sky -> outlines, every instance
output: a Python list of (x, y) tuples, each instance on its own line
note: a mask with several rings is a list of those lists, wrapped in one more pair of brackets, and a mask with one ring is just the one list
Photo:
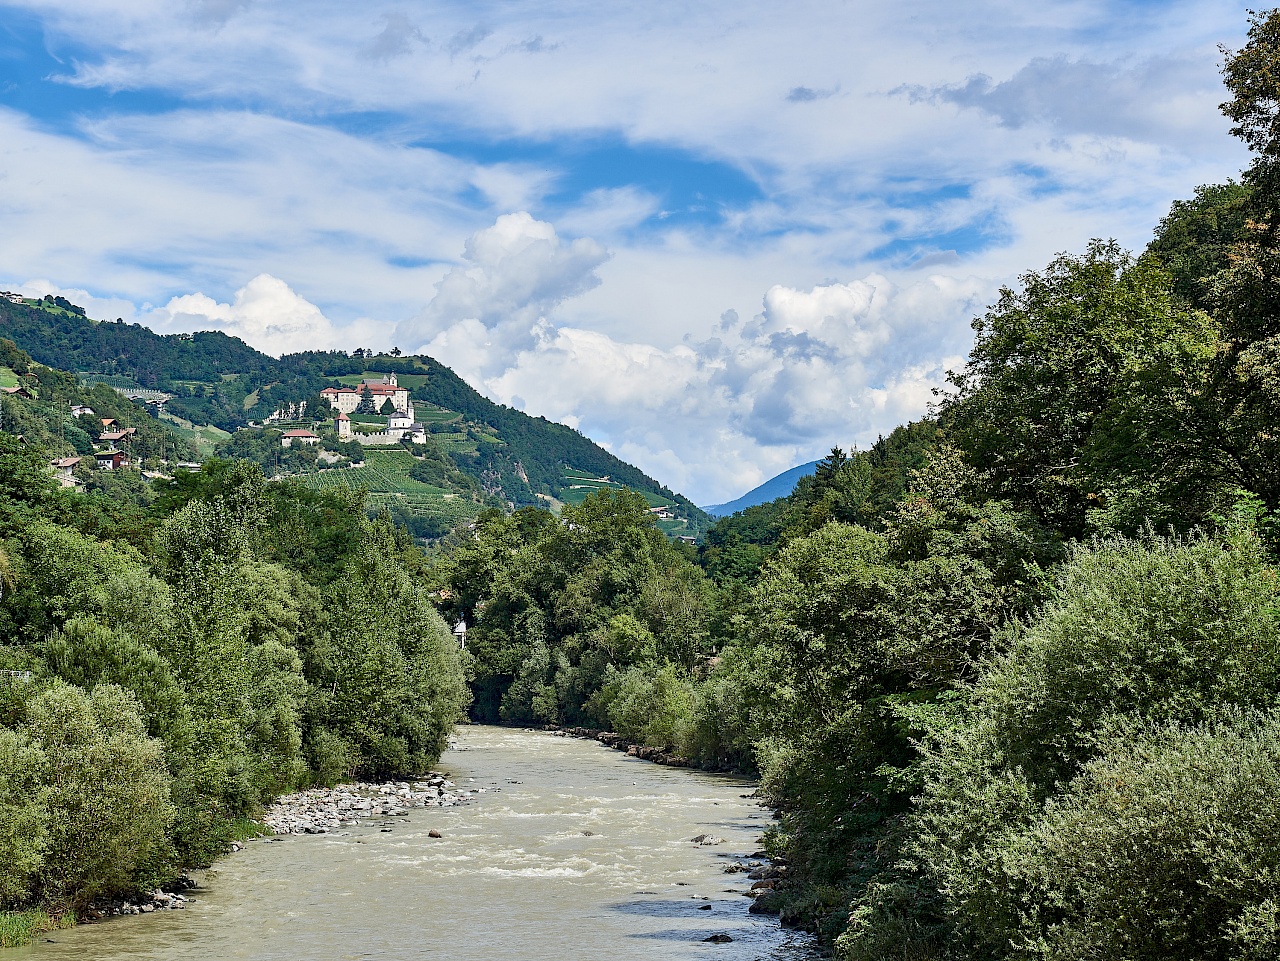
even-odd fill
[(1247, 3), (1169, 1), (860, 0), (416, 3), (243, 0), (45, 0), (0, 4), (0, 288), (68, 296), (96, 318), (135, 321), (162, 332), (222, 329), (267, 352), (394, 347), (437, 357), (492, 400), (569, 424), (701, 505), (730, 500), (777, 473), (840, 446), (864, 448), (897, 425), (920, 416), (971, 345), (970, 321), (1021, 275), (1103, 236), (1141, 250), (1172, 201), (1238, 174), (1248, 159), (1221, 116), (1220, 47), (1243, 44)]

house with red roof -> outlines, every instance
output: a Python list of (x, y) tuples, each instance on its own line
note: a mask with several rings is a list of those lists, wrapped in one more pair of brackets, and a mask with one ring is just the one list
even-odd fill
[(281, 435), (281, 443), (283, 448), (288, 448), (295, 444), (307, 446), (320, 443), (320, 437), (307, 429), (293, 429), (285, 432)]

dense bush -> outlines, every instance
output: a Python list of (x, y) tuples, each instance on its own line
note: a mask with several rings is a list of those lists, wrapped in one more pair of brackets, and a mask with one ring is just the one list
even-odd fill
[[(1252, 532), (1235, 528), (1218, 537), (1115, 539), (1076, 549), (1037, 616), (1015, 630), (1008, 652), (992, 660), (974, 687), (965, 716), (937, 731), (925, 789), (913, 818), (918, 833), (912, 855), (935, 885), (937, 921), (951, 924), (956, 946), (984, 957), (1175, 958), (1241, 956), (1230, 925), (1258, 924), (1270, 889), (1260, 879), (1276, 876), (1279, 838), (1262, 810), (1246, 816), (1248, 799), (1264, 797), (1275, 779), (1276, 723), (1250, 712), (1269, 710), (1280, 695), (1280, 584)], [(890, 915), (867, 913), (844, 940), (853, 957), (868, 957), (867, 943), (884, 949)], [(1259, 871), (1256, 902), (1242, 880), (1215, 880), (1249, 849), (1255, 861), (1240, 871)]]

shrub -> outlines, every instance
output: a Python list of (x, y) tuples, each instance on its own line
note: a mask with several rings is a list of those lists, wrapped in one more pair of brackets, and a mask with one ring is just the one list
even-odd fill
[[(1270, 719), (1257, 735), (1249, 733), (1249, 711), (1272, 709), (1280, 692), (1280, 586), (1254, 534), (1234, 531), (1225, 539), (1116, 539), (1076, 549), (1043, 611), (1015, 634), (1009, 653), (990, 664), (973, 692), (969, 717), (935, 733), (926, 791), (917, 808), (915, 856), (940, 888), (965, 949), (984, 957), (1124, 958), (1245, 957), (1244, 935), (1266, 944), (1268, 870), (1280, 876), (1280, 851), (1262, 799), (1274, 781), (1276, 727)], [(1249, 826), (1248, 798), (1257, 799), (1256, 824)]]
[(991, 930), (988, 936), (1008, 941), (1010, 957), (1081, 961), (1264, 961), (1280, 954), (1280, 787), (1280, 715), (1264, 719), (1242, 713), (1233, 723), (1186, 726), (1145, 724), (1121, 729), (1072, 783), (1025, 829), (1013, 832), (986, 853), (1004, 879), (994, 892), (1011, 924), (1007, 930)]
[(25, 732), (33, 746), (43, 753), (45, 761), (41, 774), (46, 788), (47, 842), (44, 863), (37, 876), (38, 890), (46, 904), (79, 907), (98, 896), (127, 890), (149, 880), (167, 856), (166, 830), (172, 815), (168, 777), (160, 742), (146, 736), (136, 699), (115, 685), (101, 685), (90, 695), (70, 685), (55, 686), (29, 701)]
[(24, 904), (28, 899), (32, 878), (44, 863), (44, 854), (47, 843), (45, 793), (42, 784), (43, 753), (16, 732), (0, 727), (0, 907)]

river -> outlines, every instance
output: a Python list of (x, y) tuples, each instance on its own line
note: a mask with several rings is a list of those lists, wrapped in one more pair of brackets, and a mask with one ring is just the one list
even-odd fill
[[(749, 915), (746, 873), (725, 874), (724, 867), (755, 851), (770, 814), (747, 797), (753, 785), (740, 779), (656, 765), (624, 756), (596, 742), (512, 729), (463, 726), (439, 765), (461, 788), (486, 788), (476, 801), (464, 807), (420, 809), (390, 821), (390, 831), (373, 821), (326, 835), (256, 841), (203, 874), (187, 909), (115, 919), (50, 934), (51, 942), (4, 953), (4, 961), (167, 961), (383, 959), (450, 959), (454, 961), (574, 961), (706, 958), (802, 960), (816, 957), (804, 935), (780, 930), (774, 918)], [(701, 846), (689, 840), (703, 833), (725, 838), (724, 844)], [(731, 943), (705, 943), (713, 935), (729, 935)]]

